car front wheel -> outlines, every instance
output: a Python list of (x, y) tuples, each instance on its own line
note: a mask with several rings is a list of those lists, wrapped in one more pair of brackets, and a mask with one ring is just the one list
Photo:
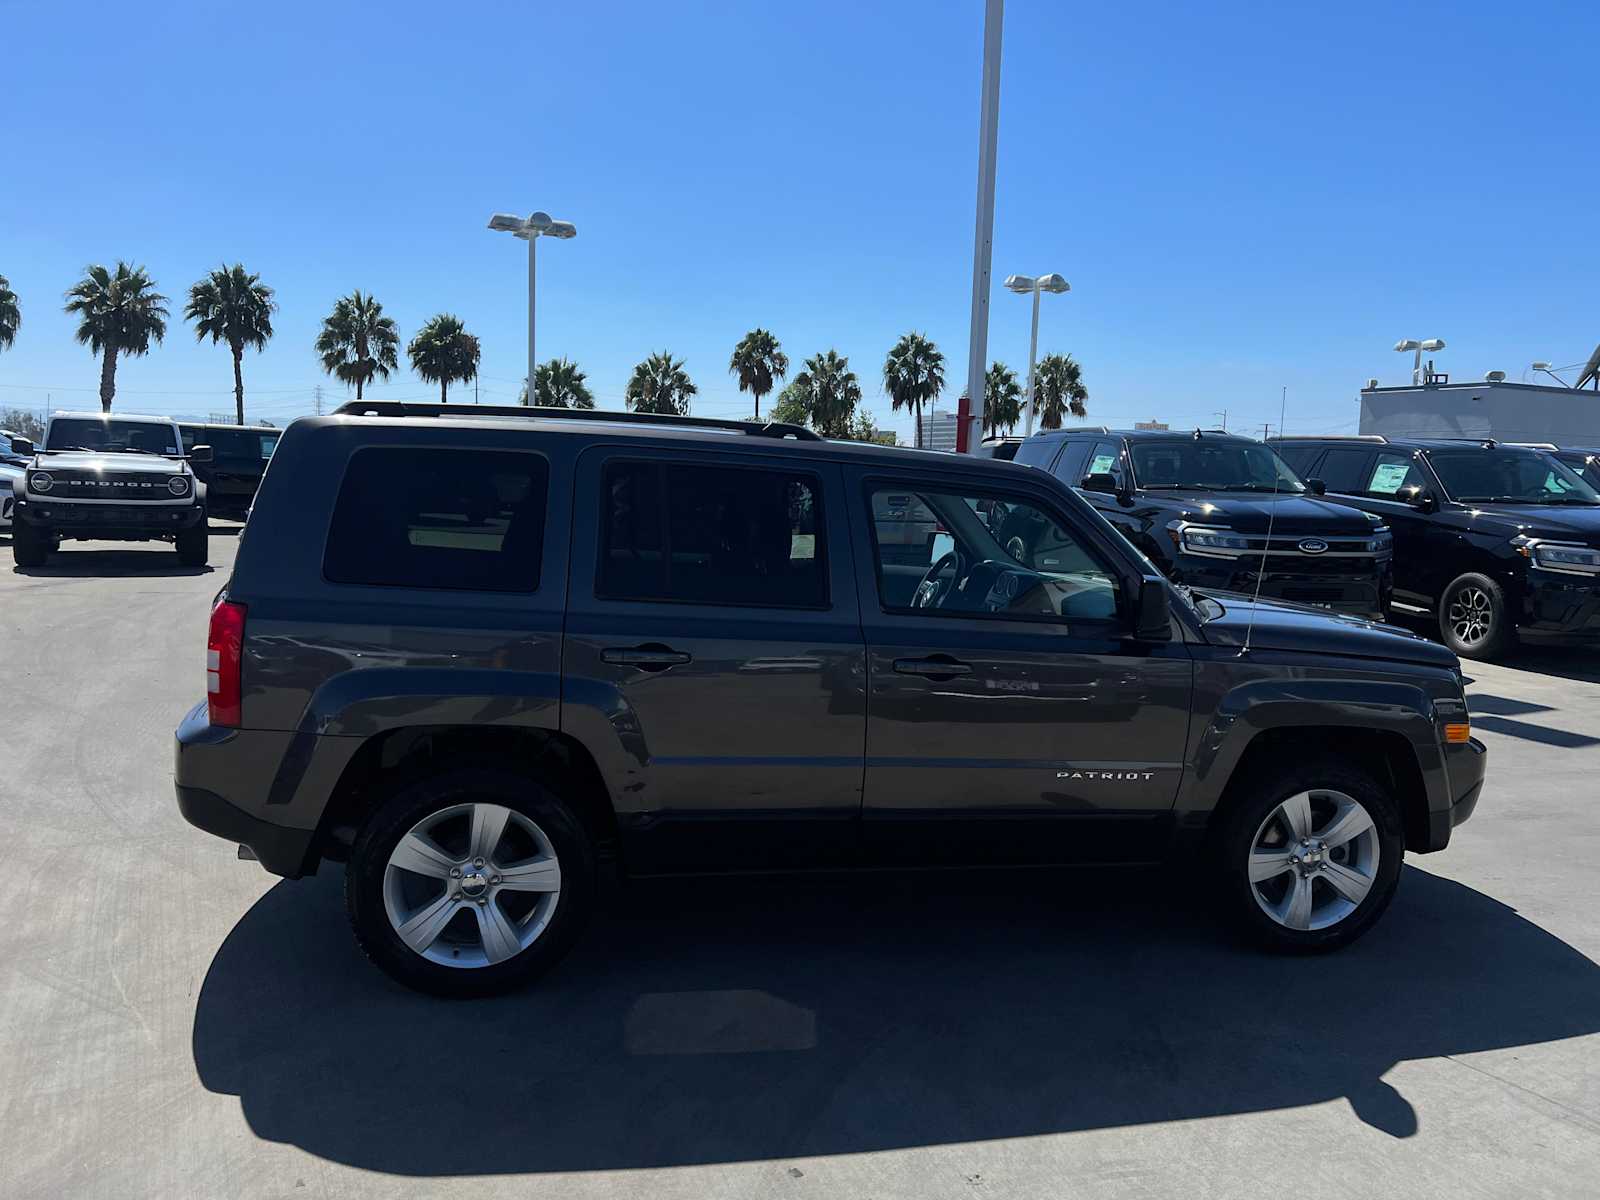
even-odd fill
[(359, 944), (378, 966), (406, 986), (444, 996), (484, 995), (520, 986), (550, 967), (572, 946), (592, 907), (594, 860), (590, 841), (568, 804), (535, 782), (512, 773), (464, 767), (404, 787), (378, 808), (355, 842), (346, 875), (347, 908)]
[(1479, 573), (1468, 573), (1457, 578), (1446, 588), (1440, 603), (1440, 631), (1444, 643), (1460, 657), (1479, 660), (1494, 658), (1509, 648), (1515, 637), (1504, 591), (1493, 579)]
[(13, 558), (16, 566), (27, 568), (43, 566), (51, 549), (51, 542), (48, 536), (42, 533), (25, 521), (15, 520), (12, 526)]
[(1280, 951), (1324, 951), (1338, 948), (1356, 939), (1381, 916), (1397, 889), (1405, 841), (1398, 808), (1389, 792), (1369, 775), (1330, 760), (1258, 773), (1226, 815), (1217, 844), (1222, 889), (1233, 918), (1257, 941)]

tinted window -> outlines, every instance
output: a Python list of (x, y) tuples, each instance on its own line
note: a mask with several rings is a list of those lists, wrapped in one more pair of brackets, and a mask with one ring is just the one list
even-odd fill
[(1279, 456), (1300, 476), (1305, 477), (1320, 451), (1320, 447), (1292, 446), (1292, 447), (1278, 447)]
[(1087, 462), (1092, 443), (1084, 440), (1075, 440), (1068, 442), (1054, 468), (1054, 474), (1070, 486), (1080, 486), (1085, 472), (1084, 468)]
[(598, 591), (601, 596), (625, 599), (713, 604), (815, 608), (827, 605), (820, 485), (813, 476), (776, 471), (697, 465), (627, 462), (610, 465), (604, 479), (605, 516)]
[(1529, 450), (1484, 448), (1429, 452), (1429, 459), (1450, 497), (1459, 501), (1505, 501), (1589, 505), (1600, 503), (1600, 495), (1569, 468), (1549, 455)]
[(1084, 476), (1095, 474), (1111, 474), (1121, 479), (1120, 445), (1112, 441), (1102, 441), (1095, 444), (1083, 472)]
[(1055, 456), (1060, 445), (1059, 440), (1040, 437), (1027, 437), (1019, 446), (1013, 460), (1019, 464), (1044, 467), (1048, 465)]
[(270, 458), (274, 451), (281, 435), (277, 432), (263, 433), (257, 435), (259, 446), (259, 456), (264, 461)]
[(1228, 491), (1301, 492), (1304, 486), (1291, 468), (1268, 447), (1258, 443), (1201, 438), (1177, 440), (1136, 440), (1130, 450), (1134, 475), (1140, 487)]
[(542, 458), (529, 454), (495, 451), (394, 448), (371, 448), (358, 451), (350, 460), (335, 507), (324, 558), (324, 575), (335, 583), (508, 592), (533, 592), (538, 586), (546, 503), (547, 466)]
[(1331, 448), (1318, 469), (1328, 491), (1347, 494), (1354, 494), (1363, 491), (1368, 478), (1365, 468), (1372, 457), (1372, 451), (1365, 449), (1343, 448)]
[(92, 418), (55, 418), (49, 424), (46, 447), (51, 450), (80, 449), (107, 452), (133, 451), (164, 455), (180, 453), (170, 424), (145, 421), (125, 421)]
[(1362, 490), (1368, 495), (1381, 498), (1391, 498), (1404, 493), (1410, 495), (1426, 486), (1425, 476), (1411, 454), (1398, 452), (1383, 452), (1377, 456)]
[[(1117, 617), (1117, 579), (1087, 550), (1065, 521), (1040, 507), (1007, 495), (879, 486), (870, 491), (881, 602), (886, 609), (931, 616), (952, 615), (1111, 621)], [(899, 541), (900, 525), (879, 515), (905, 497), (934, 520), (931, 534), (913, 548)]]

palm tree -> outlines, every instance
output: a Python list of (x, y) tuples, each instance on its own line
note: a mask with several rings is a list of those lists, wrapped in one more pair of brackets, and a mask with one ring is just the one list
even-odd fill
[(675, 360), (668, 351), (651, 355), (635, 367), (625, 390), (625, 403), (634, 412), (676, 415), (688, 415), (691, 401), (698, 390), (686, 374), (684, 360)]
[(887, 355), (883, 370), (884, 389), (891, 397), (893, 410), (911, 408), (915, 423), (915, 446), (922, 446), (922, 405), (934, 403), (944, 388), (943, 356), (934, 343), (921, 334), (912, 332), (903, 335)]
[(736, 346), (730, 360), (729, 371), (737, 376), (739, 390), (751, 392), (755, 399), (755, 419), (760, 420), (760, 399), (772, 390), (775, 379), (782, 379), (787, 375), (789, 363), (775, 336), (765, 329), (757, 328), (746, 334)]
[(0, 349), (9, 349), (14, 343), (16, 334), (20, 326), (20, 309), (17, 296), (4, 276), (0, 276)]
[(1067, 413), (1080, 419), (1086, 416), (1087, 389), (1083, 383), (1079, 364), (1069, 355), (1049, 355), (1038, 363), (1035, 372), (1035, 402), (1041, 429), (1059, 429)]
[(991, 366), (985, 376), (985, 399), (983, 419), (985, 433), (993, 434), (1003, 427), (1009, 432), (1022, 417), (1022, 391), (1014, 371), (1003, 363), (996, 361)]
[(362, 399), (364, 386), (379, 375), (386, 380), (398, 365), (397, 355), (401, 335), (394, 320), (384, 315), (381, 302), (357, 289), (350, 295), (339, 299), (330, 315), (326, 317), (315, 343), (324, 371), (355, 387), (357, 400)]
[[(595, 401), (586, 381), (586, 374), (572, 361), (559, 357), (536, 367), (534, 377), (534, 397), (532, 402), (539, 406), (591, 410), (595, 409)], [(519, 402), (523, 404), (530, 403), (525, 380)]]
[(244, 392), (242, 380), (242, 356), (247, 346), (261, 352), (273, 334), (271, 315), (276, 308), (272, 288), (260, 282), (260, 275), (247, 273), (240, 263), (231, 267), (221, 266), (191, 287), (184, 316), (195, 323), (197, 341), (204, 341), (208, 334), (215, 345), (226, 340), (232, 354), (237, 424), (244, 425)]
[(857, 376), (849, 368), (847, 358), (830, 349), (805, 361), (803, 370), (797, 374), (791, 386), (796, 397), (804, 407), (812, 428), (824, 437), (845, 438), (850, 436), (853, 415), (862, 395)]
[(460, 319), (451, 314), (439, 314), (427, 321), (409, 344), (406, 349), (414, 370), (426, 381), (440, 383), (442, 403), (448, 403), (447, 388), (454, 381), (466, 382), (476, 377), (480, 358), (480, 343), (477, 337), (467, 333)]
[(87, 267), (83, 278), (66, 293), (65, 312), (80, 317), (75, 339), (102, 356), (100, 395), (103, 412), (110, 413), (114, 393), (117, 358), (121, 354), (147, 355), (151, 342), (161, 343), (166, 331), (166, 297), (158, 294), (145, 268), (119, 261), (114, 272), (99, 264)]

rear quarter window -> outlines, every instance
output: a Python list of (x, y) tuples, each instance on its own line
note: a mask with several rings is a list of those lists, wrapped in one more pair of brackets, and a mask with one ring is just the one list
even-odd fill
[(548, 466), (540, 455), (516, 452), (419, 448), (366, 448), (352, 455), (335, 506), (323, 560), (324, 577), (333, 582), (359, 585), (500, 592), (533, 592), (538, 588), (547, 501)]

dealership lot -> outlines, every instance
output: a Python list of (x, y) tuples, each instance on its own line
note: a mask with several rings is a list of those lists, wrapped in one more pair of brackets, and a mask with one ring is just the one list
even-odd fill
[(450, 1005), (402, 991), (361, 960), (346, 931), (337, 869), (286, 887), (181, 820), (171, 799), (171, 728), (202, 692), (205, 614), (233, 556), (234, 534), (217, 531), (208, 570), (181, 568), (170, 549), (71, 546), (42, 570), (18, 573), (0, 535), (0, 665), (7, 690), (0, 772), (0, 1088), (9, 1151), (0, 1158), (0, 1196), (458, 1195), (468, 1175), (475, 1196), (1277, 1196), (1298, 1184), (1328, 1195), (1561, 1196), (1591, 1192), (1600, 1149), (1600, 826), (1593, 781), (1600, 766), (1600, 653), (1544, 651), (1469, 669), (1476, 732), (1491, 746), (1490, 778), (1478, 813), (1446, 853), (1412, 860), (1391, 914), (1360, 944), (1331, 959), (1267, 959), (1220, 936), (1183, 875), (1135, 873), (645, 885), (619, 895), (572, 958), (536, 990), (492, 1001)]

